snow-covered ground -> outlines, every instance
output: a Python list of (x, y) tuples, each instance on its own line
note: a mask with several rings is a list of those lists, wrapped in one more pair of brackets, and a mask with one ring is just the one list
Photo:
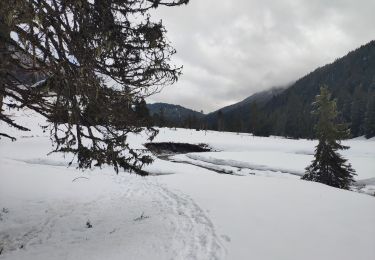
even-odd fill
[[(19, 113), (16, 118), (33, 128), (31, 132), (15, 133), (19, 138), (17, 142), (0, 139), (0, 259), (258, 259), (284, 259), (375, 260), (375, 198), (366, 194), (336, 189), (325, 185), (300, 180), (300, 176), (313, 157), (315, 141), (286, 139), (277, 137), (263, 138), (245, 134), (209, 132), (180, 129), (161, 129), (155, 142), (173, 142), (206, 143), (217, 152), (183, 154), (171, 156), (169, 161), (158, 159), (146, 168), (152, 175), (145, 178), (123, 172), (116, 175), (110, 167), (82, 172), (72, 167), (66, 167), (69, 159), (57, 154), (46, 156), (51, 149), (49, 138), (37, 125), (44, 123), (41, 118), (30, 113)], [(358, 138), (344, 142), (352, 148), (342, 153), (357, 171), (358, 185), (354, 188), (372, 195), (375, 191), (375, 141)], [(134, 148), (142, 148), (146, 140), (139, 134), (129, 139)], [(8, 127), (0, 124), (1, 130)]]

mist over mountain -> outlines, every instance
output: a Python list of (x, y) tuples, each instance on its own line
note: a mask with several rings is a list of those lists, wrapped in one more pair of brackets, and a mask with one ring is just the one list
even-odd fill
[[(250, 130), (246, 126), (249, 122), (249, 118), (247, 118), (247, 115), (252, 113), (251, 110), (255, 108), (258, 109), (262, 107), (269, 101), (274, 97), (278, 95), (283, 92), (287, 88), (283, 87), (273, 87), (271, 89), (259, 92), (252, 95), (237, 103), (224, 107), (213, 112), (208, 114), (205, 118), (208, 128), (213, 129), (217, 128), (218, 120), (224, 120), (224, 125), (226, 130), (231, 131), (244, 131), (246, 132)], [(224, 117), (222, 119), (218, 117)]]
[(298, 80), (290, 87), (283, 92), (271, 99), (264, 107), (261, 114), (267, 119), (267, 125), (263, 130), (265, 134), (270, 134), (295, 137), (314, 137), (314, 131), (313, 127), (315, 120), (311, 113), (312, 109), (312, 104), (322, 85), (327, 85), (333, 96), (337, 101), (337, 106), (340, 113), (340, 121), (349, 124), (352, 136), (357, 136), (368, 134), (374, 126), (371, 123), (373, 115), (373, 107), (375, 92), (375, 40), (365, 45), (364, 45), (332, 63), (319, 68)]
[(184, 126), (186, 121), (194, 118), (193, 128), (201, 128), (226, 131), (250, 132), (261, 136), (275, 135), (286, 136), (296, 138), (313, 138), (315, 118), (311, 114), (313, 101), (321, 86), (327, 85), (333, 96), (337, 101), (337, 106), (340, 113), (339, 121), (349, 125), (352, 137), (364, 135), (369, 137), (374, 136), (375, 106), (375, 41), (371, 41), (330, 64), (321, 67), (299, 79), (289, 87), (276, 87), (252, 95), (237, 103), (222, 108), (206, 115), (180, 106), (163, 103), (159, 103), (148, 105), (152, 115), (159, 114), (164, 111), (163, 117), (173, 125)]

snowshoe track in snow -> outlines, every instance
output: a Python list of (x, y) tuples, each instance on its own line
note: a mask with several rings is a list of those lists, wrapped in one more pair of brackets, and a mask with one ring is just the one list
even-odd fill
[[(1, 245), (4, 249), (0, 258), (5, 257), (11, 259), (26, 259), (31, 256), (48, 259), (77, 259), (76, 251), (78, 247), (82, 251), (88, 251), (96, 247), (100, 247), (102, 242), (110, 244), (114, 242), (120, 244), (116, 248), (118, 255), (127, 254), (132, 250), (136, 251), (134, 259), (144, 259), (142, 253), (138, 253), (137, 243), (147, 241), (149, 249), (155, 251), (156, 259), (225, 259), (226, 251), (216, 233), (214, 226), (203, 210), (189, 197), (177, 191), (172, 191), (158, 182), (157, 178), (153, 177), (144, 178), (124, 173), (119, 175), (103, 174), (108, 176), (95, 176), (99, 173), (89, 173), (86, 180), (71, 182), (71, 185), (88, 185), (93, 178), (107, 178), (114, 183), (116, 188), (81, 201), (47, 199), (42, 201), (29, 203), (25, 200), (23, 208), (11, 208), (9, 215), (0, 224), (3, 228), (0, 233)], [(18, 218), (19, 225), (8, 226), (7, 224), (13, 213), (21, 217), (25, 206), (31, 211), (31, 215)], [(124, 236), (129, 236), (129, 232), (135, 235), (133, 246), (129, 246), (129, 241), (120, 242)], [(89, 219), (93, 228), (88, 228), (84, 225)], [(50, 250), (55, 250), (54, 255), (45, 255)], [(122, 249), (121, 243), (125, 244), (126, 248)]]
[(172, 223), (175, 232), (172, 240), (183, 245), (182, 251), (175, 252), (176, 259), (223, 259), (225, 255), (225, 251), (219, 239), (216, 234), (215, 229), (209, 218), (205, 215), (203, 211), (193, 200), (186, 196), (181, 194), (177, 194), (159, 185), (160, 196), (162, 197), (161, 204), (167, 203), (173, 211), (168, 220)]
[[(147, 178), (140, 181), (141, 188), (137, 185), (129, 185), (128, 196), (151, 196), (154, 202), (160, 210), (164, 220), (169, 225), (173, 235), (168, 241), (172, 244), (167, 244), (165, 250), (174, 250), (172, 259), (225, 259), (226, 251), (216, 233), (214, 226), (210, 220), (205, 214), (203, 210), (189, 197), (177, 191), (172, 191), (161, 184), (157, 182), (156, 178)], [(154, 216), (148, 216), (152, 218)]]

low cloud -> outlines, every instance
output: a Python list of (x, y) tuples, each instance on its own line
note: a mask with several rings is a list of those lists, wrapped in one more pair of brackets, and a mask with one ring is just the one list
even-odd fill
[(287, 85), (316, 68), (330, 62), (365, 43), (375, 39), (375, 17), (372, 13), (375, 9), (375, 0), (333, 0), (329, 1), (323, 0), (310, 1), (306, 0), (282, 0), (278, 1), (268, 0), (191, 0), (187, 6), (172, 8), (163, 8), (153, 15), (155, 19), (161, 18), (168, 31), (168, 37), (177, 51), (173, 62), (184, 66), (183, 75), (174, 86), (164, 88), (162, 92), (149, 98), (147, 102), (166, 102), (208, 112), (241, 100), (254, 93), (275, 86)]

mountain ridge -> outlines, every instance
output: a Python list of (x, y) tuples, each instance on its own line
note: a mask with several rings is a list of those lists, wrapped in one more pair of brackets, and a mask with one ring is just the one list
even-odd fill
[[(340, 122), (348, 124), (351, 130), (352, 137), (363, 135), (374, 136), (375, 120), (375, 111), (372, 111), (375, 103), (375, 41), (373, 40), (348, 53), (344, 56), (336, 59), (331, 63), (321, 66), (301, 77), (288, 87), (280, 88), (273, 88), (253, 94), (239, 102), (227, 106), (205, 115), (194, 115), (201, 121), (197, 127), (217, 130), (251, 132), (257, 135), (277, 135), (298, 138), (313, 138), (315, 120), (311, 113), (312, 107), (311, 105), (321, 86), (326, 84), (337, 102), (337, 106), (340, 113)], [(199, 112), (189, 109), (197, 113)]]

